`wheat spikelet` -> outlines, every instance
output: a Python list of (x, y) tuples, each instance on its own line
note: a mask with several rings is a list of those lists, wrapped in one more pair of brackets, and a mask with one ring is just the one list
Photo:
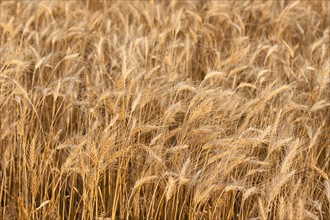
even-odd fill
[(249, 87), (247, 88), (252, 88), (256, 90), (258, 88), (256, 86), (250, 83), (241, 83), (236, 89), (236, 90), (242, 88)]
[(196, 88), (192, 86), (188, 85), (187, 85), (184, 83), (181, 82), (176, 85), (177, 89), (177, 91), (176, 95), (182, 91), (190, 91), (194, 93), (197, 92)]
[(203, 81), (202, 80), (202, 84), (204, 81), (208, 81), (207, 80), (212, 78), (221, 77), (225, 76), (225, 73), (221, 72), (210, 72), (208, 73), (207, 73)]
[(290, 193), (291, 195), (291, 199), (293, 200), (298, 191), (301, 187), (301, 179), (299, 179), (292, 190)]
[(206, 99), (200, 104), (196, 107), (195, 108), (189, 117), (187, 123), (193, 123), (197, 121), (202, 119), (207, 116), (207, 114), (211, 112), (213, 107), (213, 102), (209, 100)]
[(314, 134), (315, 135), (309, 134), (310, 136), (310, 143), (308, 147), (310, 149), (314, 146), (315, 146), (316, 143), (320, 134), (321, 134), (322, 129), (325, 124), (325, 121), (323, 121), (323, 122)]
[(215, 185), (211, 185), (210, 187), (204, 190), (203, 190), (200, 188), (198, 188), (195, 194), (193, 202), (195, 203), (193, 204), (197, 204), (206, 202), (207, 200), (210, 196), (210, 195), (214, 189), (215, 187)]
[(274, 45), (274, 46), (269, 48), (266, 56), (264, 61), (264, 65), (266, 65), (267, 60), (269, 56), (273, 53), (277, 51), (278, 45)]
[(35, 199), (37, 195), (37, 176), (35, 171), (33, 170), (31, 170), (30, 173), (30, 189), (32, 194)]
[(150, 146), (151, 146), (155, 145), (158, 140), (165, 134), (161, 133), (157, 135), (150, 141)]
[(286, 218), (285, 207), (284, 198), (282, 197), (280, 197), (279, 202), (278, 213), (278, 217), (280, 220), (284, 220)]
[(280, 193), (281, 189), (292, 177), (295, 173), (295, 171), (292, 171), (284, 175), (279, 176), (279, 177), (274, 180), (272, 185), (269, 200), (271, 201)]
[(252, 195), (257, 193), (258, 191), (259, 190), (255, 187), (251, 187), (253, 188), (250, 188), (244, 191), (243, 198), (242, 196), (243, 201), (244, 201)]
[(138, 189), (143, 185), (159, 177), (156, 175), (150, 175), (152, 176), (148, 176), (138, 179), (135, 183), (133, 188), (133, 192), (134, 191)]
[(291, 167), (292, 167), (291, 165), (293, 162), (298, 150), (298, 148), (300, 145), (300, 141), (299, 139), (294, 142), (292, 147), (287, 154), (283, 162), (282, 161), (281, 169), (281, 173), (288, 173)]
[(176, 190), (176, 181), (171, 175), (168, 180), (168, 182), (166, 188), (166, 201), (170, 200), (172, 197)]
[(1, 158), (2, 159), (1, 164), (4, 170), (8, 167), (10, 161), (11, 155), (10, 148), (8, 147), (7, 146)]
[(244, 191), (245, 190), (243, 186), (237, 185), (229, 185), (225, 187), (224, 190), (225, 192), (236, 191)]
[(140, 91), (137, 96), (134, 101), (133, 100), (131, 111), (131, 115), (133, 113), (135, 109), (138, 105), (141, 99), (142, 94), (141, 93)]
[(161, 157), (156, 154), (150, 147), (146, 146), (142, 146), (142, 149), (146, 151), (150, 157), (156, 160), (159, 164), (164, 165), (164, 163)]
[(176, 113), (180, 111), (182, 107), (180, 106), (182, 106), (181, 102), (177, 102), (179, 103), (176, 103), (167, 108), (166, 112), (164, 114), (164, 122), (169, 124), (175, 121), (175, 117)]
[(268, 219), (264, 205), (261, 199), (260, 198), (258, 199), (259, 213), (260, 215), (262, 220), (266, 220)]
[(186, 144), (182, 145), (177, 145), (169, 149), (167, 149), (167, 152), (170, 153), (176, 153), (178, 151), (189, 148), (189, 145), (184, 145)]
[(132, 147), (130, 146), (127, 147), (114, 152), (113, 153), (108, 155), (106, 159), (105, 157), (105, 161), (107, 161), (109, 163), (128, 154), (129, 151), (131, 151)]
[(73, 151), (71, 152), (66, 160), (62, 166), (62, 171), (65, 172), (69, 171), (70, 169), (70, 168), (74, 167), (75, 163), (74, 163), (76, 159), (80, 156), (80, 152), (83, 146), (86, 144), (87, 140), (85, 139), (83, 139), (81, 143), (74, 147)]
[(321, 176), (326, 180), (328, 181), (329, 179), (329, 177), (327, 173), (318, 167), (314, 164), (311, 164), (311, 167)]
[(188, 158), (184, 163), (182, 166), (182, 167), (179, 174), (179, 186), (186, 184), (188, 181), (189, 183), (189, 179), (186, 178), (186, 174), (188, 167), (190, 163), (190, 158)]
[(281, 86), (281, 87), (274, 90), (264, 97), (264, 102), (267, 102), (268, 101), (275, 96), (280, 93), (287, 90), (291, 90), (291, 87), (288, 85), (285, 85)]

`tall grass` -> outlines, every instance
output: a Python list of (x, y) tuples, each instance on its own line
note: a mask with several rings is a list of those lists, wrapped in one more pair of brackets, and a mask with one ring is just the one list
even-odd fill
[(0, 1), (0, 219), (324, 219), (330, 219), (330, 42), (330, 5), (328, 1), (247, 1)]

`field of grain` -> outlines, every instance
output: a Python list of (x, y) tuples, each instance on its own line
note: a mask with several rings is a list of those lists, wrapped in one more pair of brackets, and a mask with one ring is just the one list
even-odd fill
[(330, 220), (330, 1), (247, 0), (243, 1), (73, 1), (1, 1), (0, 3), (0, 219), (54, 219), (113, 220), (117, 219), (220, 220), (248, 219), (253, 220), (310, 220)]

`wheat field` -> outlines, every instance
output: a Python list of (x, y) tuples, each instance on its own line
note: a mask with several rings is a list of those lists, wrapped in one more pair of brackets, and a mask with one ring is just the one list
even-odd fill
[(48, 1), (2, 1), (0, 8), (0, 219), (54, 219), (113, 220), (117, 219), (220, 220), (242, 219), (257, 220), (330, 220), (330, 1), (247, 0), (243, 1)]

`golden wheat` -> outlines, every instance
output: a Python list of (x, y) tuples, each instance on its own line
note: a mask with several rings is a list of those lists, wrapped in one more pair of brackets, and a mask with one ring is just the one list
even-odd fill
[(279, 1), (201, 1), (153, 1), (88, 0), (80, 1), (11, 1), (1, 0), (0, 8), (0, 219), (216, 219), (330, 219), (330, 27), (330, 2), (325, 0)]

